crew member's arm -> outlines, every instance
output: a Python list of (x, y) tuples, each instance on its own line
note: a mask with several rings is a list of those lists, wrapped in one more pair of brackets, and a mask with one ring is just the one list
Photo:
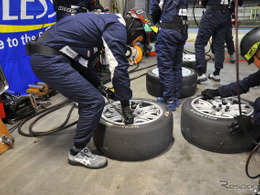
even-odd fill
[[(258, 71), (252, 74), (240, 81), (239, 82), (239, 90), (240, 94), (242, 94), (248, 92), (251, 87), (259, 86), (260, 84), (260, 70), (258, 70)], [(219, 87), (219, 93), (221, 97), (227, 97), (237, 95), (237, 83), (235, 82)]]
[[(231, 84), (225, 85), (222, 86), (217, 89), (207, 89), (201, 92), (201, 96), (202, 95), (204, 99), (210, 99), (217, 96), (226, 97), (228, 97), (237, 95), (237, 84), (236, 82), (232, 82)], [(240, 81), (239, 82), (239, 90), (240, 94), (242, 94), (248, 92), (251, 87), (260, 86), (260, 70), (258, 70), (258, 71), (252, 74)]]
[(106, 29), (102, 34), (104, 49), (105, 47), (105, 52), (109, 65), (111, 75), (111, 79), (115, 92), (116, 99), (121, 101), (122, 108), (122, 112), (124, 116), (125, 122), (127, 124), (133, 123), (134, 119), (132, 112), (129, 106), (129, 101), (132, 97), (132, 91), (130, 88), (130, 80), (128, 71), (129, 63), (125, 54), (127, 49), (126, 45), (127, 43), (127, 35), (126, 30), (124, 25), (120, 23), (113, 23), (106, 27)]

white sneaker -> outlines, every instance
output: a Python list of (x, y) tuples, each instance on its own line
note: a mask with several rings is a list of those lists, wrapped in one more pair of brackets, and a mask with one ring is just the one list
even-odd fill
[(204, 73), (200, 76), (198, 75), (197, 79), (197, 83), (199, 83), (207, 80), (207, 77), (205, 73)]
[(105, 157), (97, 155), (92, 154), (90, 150), (86, 147), (79, 151), (77, 155), (71, 155), (73, 154), (69, 153), (68, 163), (71, 165), (76, 165), (85, 166), (85, 167), (94, 169), (101, 168), (105, 167), (107, 164), (107, 160)]
[(208, 77), (209, 79), (213, 79), (214, 81), (219, 82), (220, 80), (220, 76), (219, 75), (215, 75), (212, 73), (213, 74), (209, 74)]
[(230, 55), (230, 63), (235, 63), (235, 56), (234, 55)]

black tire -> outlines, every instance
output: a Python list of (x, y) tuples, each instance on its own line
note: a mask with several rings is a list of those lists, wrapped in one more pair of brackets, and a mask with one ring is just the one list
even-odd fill
[(172, 113), (167, 106), (158, 102), (152, 100), (144, 99), (131, 99), (130, 102), (131, 106), (133, 101), (141, 101), (145, 104), (150, 102), (155, 105), (159, 107), (162, 113), (158, 117), (155, 121), (151, 121), (151, 123), (141, 124), (123, 125), (119, 125), (104, 119), (103, 114), (100, 120), (98, 127), (94, 133), (93, 139), (95, 145), (100, 152), (106, 156), (113, 159), (125, 161), (137, 161), (149, 159), (154, 157), (166, 151), (172, 145), (173, 141), (173, 120)]
[(194, 54), (183, 54), (183, 60), (182, 67), (190, 68), (196, 71), (197, 73), (196, 59)]
[[(211, 116), (208, 114), (200, 112), (195, 109), (193, 102), (197, 101), (202, 97), (196, 97), (194, 98), (189, 98), (183, 103), (181, 115), (181, 130), (182, 134), (187, 141), (192, 144), (198, 147), (209, 151), (221, 153), (235, 153), (244, 152), (249, 150), (254, 147), (254, 143), (246, 137), (244, 133), (234, 135), (230, 135), (228, 126), (233, 122), (233, 118), (224, 118)], [(249, 132), (249, 136), (259, 141), (260, 135), (260, 130), (252, 130)], [(250, 117), (254, 113), (249, 113)], [(244, 99), (243, 101), (250, 103)]]
[(194, 69), (182, 67), (183, 76), (182, 83), (181, 98), (185, 98), (194, 95), (197, 89), (197, 74), (195, 70), (194, 72)]
[(163, 88), (160, 82), (158, 72), (158, 68), (153, 68), (155, 69), (149, 69), (147, 73), (146, 74), (146, 87), (148, 94), (149, 94), (156, 97), (162, 97), (163, 92)]
[[(184, 98), (189, 97), (195, 94), (197, 87), (197, 72), (190, 68), (182, 67), (183, 76), (182, 81), (182, 85), (181, 94), (180, 98)], [(158, 71), (158, 68), (153, 68), (155, 69), (149, 69), (146, 75), (146, 88), (148, 93), (153, 96), (158, 97), (162, 97), (163, 95), (163, 88), (160, 82)]]

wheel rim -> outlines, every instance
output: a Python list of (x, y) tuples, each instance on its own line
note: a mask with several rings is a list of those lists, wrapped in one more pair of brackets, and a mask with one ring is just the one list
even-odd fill
[(155, 74), (157, 76), (159, 75), (159, 71), (158, 68), (156, 68), (152, 70), (153, 74)]
[[(192, 108), (198, 112), (207, 116), (217, 118), (234, 118), (234, 117), (239, 115), (239, 107), (237, 98), (233, 97), (223, 98), (222, 99), (218, 97), (213, 99), (207, 100), (200, 99), (203, 97), (196, 97), (198, 98), (193, 99), (191, 103)], [(243, 115), (250, 116), (253, 114), (254, 110), (252, 106), (247, 102), (243, 100), (241, 100), (241, 110)]]
[(192, 70), (184, 67), (182, 67), (182, 76), (185, 77), (186, 77), (192, 74)]
[[(185, 77), (186, 77), (192, 74), (192, 70), (184, 67), (182, 67), (182, 76)], [(159, 72), (158, 68), (156, 68), (152, 70), (153, 74), (156, 74), (154, 75), (159, 76)]]
[[(134, 118), (134, 123), (131, 125), (134, 125), (147, 124), (152, 122), (155, 121), (162, 116), (163, 112), (163, 110), (161, 106), (154, 102), (143, 100), (130, 100), (130, 107), (133, 112)], [(107, 121), (114, 124), (123, 125), (125, 124), (122, 115), (118, 113), (115, 109), (115, 108), (121, 112), (119, 113), (122, 113), (121, 104), (118, 100), (114, 102), (110, 102), (113, 104), (106, 104), (103, 110), (102, 114), (102, 118)]]

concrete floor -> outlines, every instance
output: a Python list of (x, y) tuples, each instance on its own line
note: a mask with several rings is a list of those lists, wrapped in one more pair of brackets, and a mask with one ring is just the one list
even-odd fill
[[(33, 194), (44, 195), (55, 195), (59, 194), (68, 195), (75, 194), (79, 195), (83, 194), (100, 195), (104, 194), (109, 195), (189, 195), (197, 194), (204, 195), (235, 194), (240, 195), (251, 194), (250, 188), (256, 188), (258, 184), (258, 180), (252, 180), (247, 177), (245, 171), (245, 164), (250, 152), (246, 152), (237, 154), (222, 154), (210, 152), (196, 147), (187, 142), (182, 136), (180, 124), (181, 110), (181, 106), (173, 113), (174, 121), (174, 125), (173, 136), (175, 141), (171, 148), (163, 154), (155, 158), (149, 160), (138, 162), (125, 162), (109, 159), (109, 163), (107, 167), (103, 169), (95, 170), (72, 166), (67, 163), (68, 152), (73, 143), (72, 139), (74, 135), (75, 126), (71, 127), (66, 130), (48, 136), (36, 137), (25, 137), (20, 135), (16, 130), (12, 134), (16, 141), (15, 147), (0, 155), (0, 194), (21, 195), (29, 195)], [(195, 95), (200, 94), (201, 91), (207, 88), (215, 88), (223, 84), (227, 84), (236, 79), (235, 65), (225, 61), (224, 68), (221, 72), (221, 82), (217, 83), (209, 80), (199, 85)], [(70, 105), (44, 118), (38, 122), (34, 129), (39, 131), (53, 128), (59, 125), (67, 115)], [(155, 100), (155, 97), (149, 95), (146, 90), (146, 78), (144, 76), (130, 82), (134, 97), (146, 98)], [(260, 173), (260, 152), (258, 151), (252, 158), (250, 165), (250, 172), (253, 176)], [(244, 62), (240, 62), (240, 79), (258, 69), (253, 65), (249, 66)], [(194, 51), (194, 41), (196, 34), (196, 30), (189, 30), (189, 40), (185, 46), (187, 50)], [(253, 101), (260, 96), (259, 88), (253, 88), (250, 93), (241, 96), (247, 99)], [(144, 57), (140, 64), (140, 68), (148, 66), (156, 63), (156, 57)], [(55, 105), (65, 99), (61, 94), (52, 97), (52, 104)], [(213, 61), (209, 61), (208, 66), (208, 73), (211, 73), (214, 69)], [(146, 72), (148, 70), (144, 70), (136, 73), (130, 74), (131, 78)], [(71, 122), (77, 120), (77, 111), (74, 111), (71, 118)], [(23, 126), (23, 131), (27, 131), (30, 121)], [(89, 147), (93, 150), (96, 150), (91, 140)], [(240, 39), (246, 31), (241, 31), (239, 35)], [(7, 128), (10, 129), (11, 125), (6, 124)]]

